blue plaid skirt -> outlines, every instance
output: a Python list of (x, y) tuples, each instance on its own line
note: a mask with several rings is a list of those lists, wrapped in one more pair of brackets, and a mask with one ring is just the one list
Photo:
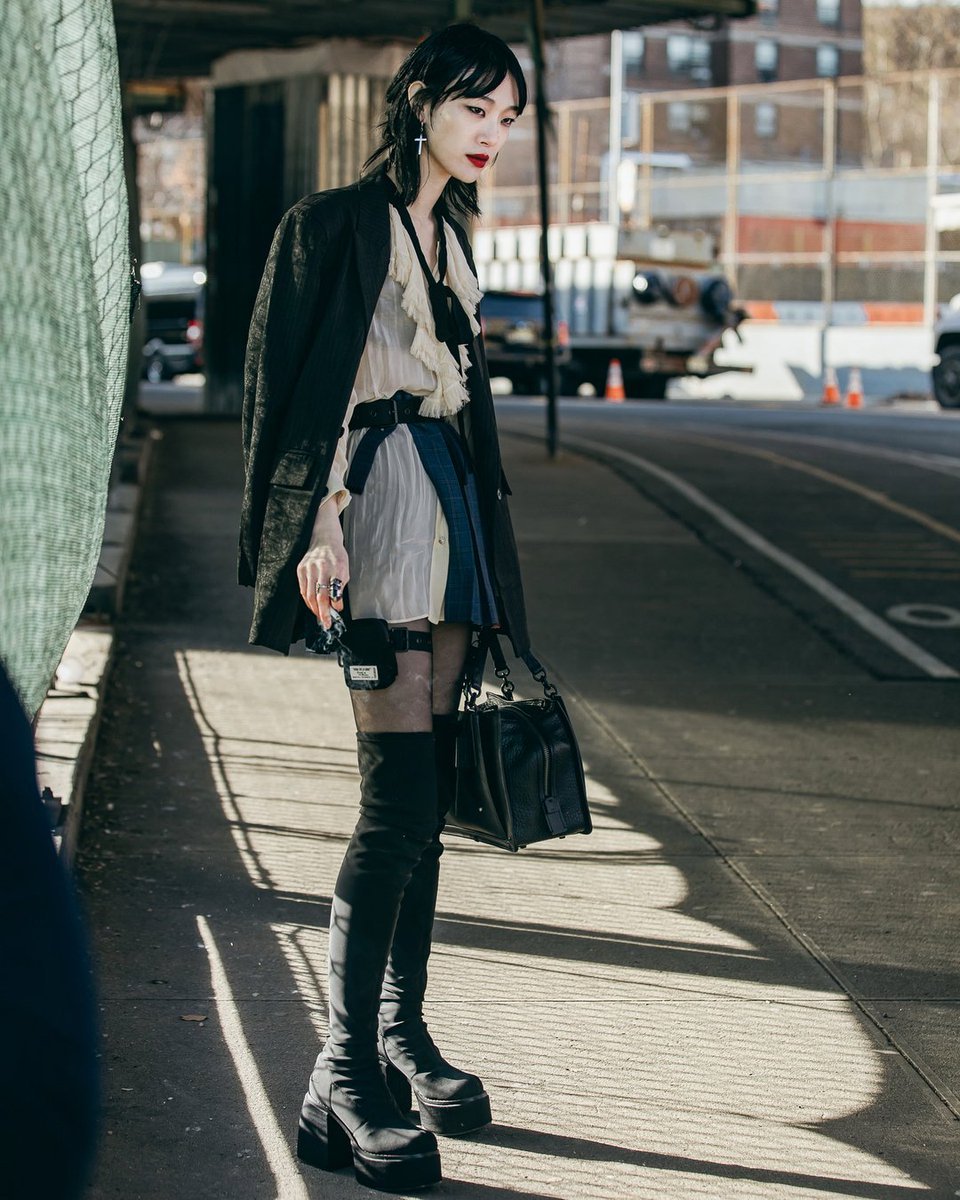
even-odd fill
[[(477, 626), (491, 626), (499, 623), (486, 546), (482, 527), (476, 481), (465, 444), (459, 432), (445, 419), (427, 419), (408, 423), (408, 428), (424, 470), (435, 490), (448, 527), (449, 559), (444, 595), (443, 615), (444, 621), (469, 623)], [(352, 494), (362, 493), (379, 448), (399, 427), (393, 426), (367, 428), (354, 450), (345, 485)]]

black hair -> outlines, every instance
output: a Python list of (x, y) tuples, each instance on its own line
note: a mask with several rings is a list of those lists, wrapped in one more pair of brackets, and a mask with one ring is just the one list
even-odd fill
[[(514, 79), (518, 94), (518, 116), (527, 104), (527, 89), (522, 69), (514, 53), (502, 39), (470, 23), (463, 22), (451, 25), (428, 36), (406, 58), (386, 90), (384, 119), (380, 125), (381, 143), (363, 166), (363, 172), (385, 157), (385, 165), (393, 168), (401, 197), (407, 206), (414, 201), (420, 189), (420, 170), (415, 139), (420, 132), (424, 104), (436, 106), (448, 99), (460, 97), (481, 97), (498, 87), (508, 74)], [(451, 178), (444, 189), (443, 199), (450, 209), (472, 217), (480, 214), (476, 183), (467, 183)], [(420, 79), (425, 84), (411, 103), (407, 94), (410, 84)]]

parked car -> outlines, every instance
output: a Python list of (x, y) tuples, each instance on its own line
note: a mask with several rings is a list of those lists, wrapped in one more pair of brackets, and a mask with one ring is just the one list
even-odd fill
[(956, 296), (950, 302), (934, 329), (934, 348), (938, 359), (932, 370), (932, 383), (934, 396), (942, 408), (960, 408), (960, 296)]
[[(515, 394), (544, 394), (546, 390), (543, 302), (542, 294), (535, 291), (493, 291), (484, 293), (480, 306), (480, 317), (490, 375), (510, 378)], [(570, 357), (566, 323), (557, 324), (556, 359), (560, 377), (560, 390), (563, 391)]]
[(206, 274), (202, 266), (152, 262), (143, 264), (141, 271), (146, 328), (144, 345), (142, 374), (149, 382), (160, 382), (180, 374), (198, 372), (203, 369), (203, 332)]

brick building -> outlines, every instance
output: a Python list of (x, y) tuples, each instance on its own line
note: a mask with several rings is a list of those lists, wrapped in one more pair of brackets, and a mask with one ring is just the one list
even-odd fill
[[(758, 0), (758, 13), (753, 18), (721, 23), (715, 28), (698, 28), (687, 22), (675, 22), (622, 32), (623, 86), (626, 92), (653, 92), (854, 75), (862, 73), (863, 59), (861, 0)], [(552, 100), (587, 99), (610, 95), (611, 38), (607, 35), (554, 41), (548, 48)], [(525, 66), (523, 47), (516, 47)]]
[(758, 14), (751, 19), (723, 24), (713, 32), (701, 32), (679, 22), (624, 35), (623, 55), (626, 87), (657, 91), (696, 86), (724, 86), (861, 74), (863, 53), (860, 0), (758, 0)]

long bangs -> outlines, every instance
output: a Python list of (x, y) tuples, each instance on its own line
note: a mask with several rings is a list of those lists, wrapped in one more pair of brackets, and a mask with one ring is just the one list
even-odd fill
[[(497, 88), (509, 74), (513, 77), (518, 93), (518, 115), (523, 112), (527, 102), (527, 91), (524, 76), (514, 55), (502, 41), (500, 45), (506, 54), (493, 56), (486, 62), (476, 61), (469, 65), (459, 77), (448, 82), (440, 88), (432, 102), (441, 103), (449, 99), (482, 97)], [(516, 63), (516, 71), (512, 70), (508, 57)]]

